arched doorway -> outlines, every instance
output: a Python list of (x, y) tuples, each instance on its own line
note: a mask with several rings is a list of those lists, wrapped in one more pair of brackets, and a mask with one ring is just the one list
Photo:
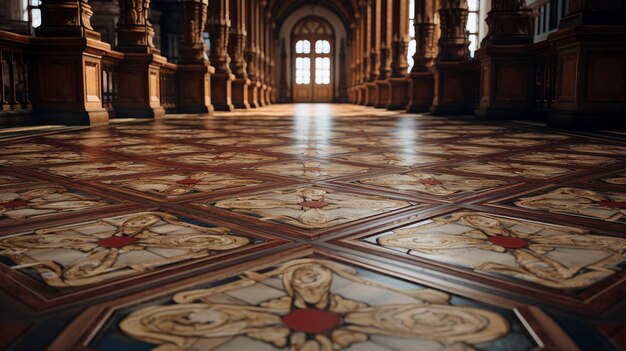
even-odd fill
[(316, 16), (309, 16), (301, 20), (294, 26), (291, 37), (293, 64), (293, 102), (333, 102), (333, 74), (332, 70), (334, 58), (334, 32), (332, 26), (323, 18)]

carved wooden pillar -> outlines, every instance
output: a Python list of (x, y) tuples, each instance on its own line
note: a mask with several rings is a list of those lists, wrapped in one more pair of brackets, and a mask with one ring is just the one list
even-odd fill
[(257, 52), (258, 16), (258, 5), (256, 0), (246, 0), (249, 10), (246, 14), (248, 33), (246, 37), (246, 48), (244, 53), (247, 66), (247, 71), (250, 82), (248, 85), (248, 103), (251, 108), (256, 108), (260, 106), (258, 98), (260, 85), (261, 85), (258, 78)]
[(259, 102), (260, 106), (267, 106), (266, 98), (267, 90), (265, 64), (266, 56), (266, 50), (265, 35), (266, 27), (265, 8), (268, 3), (264, 0), (260, 0), (259, 5), (260, 11), (258, 12), (259, 22), (259, 27), (257, 39), (258, 39), (259, 54), (257, 58), (258, 62), (258, 70), (259, 80), (261, 84), (259, 91)]
[(265, 81), (267, 86), (265, 98), (266, 105), (271, 105), (271, 97), (273, 89), (272, 76), (271, 63), (273, 55), (272, 35), (274, 26), (271, 21), (269, 10), (266, 15), (265, 47), (266, 56), (265, 57)]
[(489, 27), (489, 31), (476, 54), (481, 66), (481, 95), (479, 106), (475, 112), (477, 118), (500, 118), (523, 117), (528, 116), (533, 105), (534, 68), (529, 46), (533, 42), (532, 21), (532, 12), (526, 5), (524, 0), (493, 0), (491, 9), (486, 20)]
[(391, 51), (392, 58), (391, 63), (391, 74), (387, 81), (389, 85), (389, 101), (386, 109), (395, 110), (399, 110), (406, 109), (409, 101), (410, 83), (408, 79), (408, 71), (407, 52), (409, 39), (408, 32), (408, 24), (409, 20), (408, 13), (408, 0), (393, 0), (392, 44)]
[(370, 71), (371, 67), (370, 63), (371, 41), (371, 4), (372, 0), (362, 1), (363, 15), (362, 39), (363, 41), (362, 74), (362, 82), (361, 86), (362, 94), (362, 98), (360, 102), (361, 105), (367, 105), (369, 100), (369, 91), (366, 85), (369, 79)]
[(349, 51), (351, 49), (352, 45), (350, 41), (346, 44), (344, 43), (343, 38), (340, 44), (339, 61), (340, 72), (339, 73), (339, 91), (338, 95), (335, 100), (338, 102), (345, 102), (348, 100), (347, 93), (347, 81), (348, 67), (346, 61), (345, 47), (347, 46)]
[(408, 112), (423, 112), (428, 111), (433, 102), (434, 90), (434, 76), (432, 72), (432, 66), (436, 53), (436, 45), (435, 41), (436, 29), (435, 14), (436, 16), (435, 0), (416, 0), (414, 10), (414, 22), (416, 46), (416, 51), (413, 56), (414, 64), (409, 75), (411, 82), (411, 87), (410, 100), (408, 108)]
[(231, 59), (231, 68), (235, 78), (231, 85), (233, 105), (237, 108), (249, 109), (250, 107), (248, 100), (248, 85), (250, 82), (247, 71), (247, 65), (244, 56), (244, 50), (246, 43), (247, 29), (245, 24), (247, 8), (246, 7), (246, 0), (230, 0), (231, 27), (230, 31), (229, 52)]
[(375, 107), (380, 108), (386, 108), (389, 103), (389, 87), (387, 80), (391, 74), (391, 49), (392, 35), (391, 24), (393, 20), (392, 13), (393, 0), (381, 0), (381, 32), (380, 57), (379, 74), (376, 81), (377, 93)]
[(91, 28), (90, 19), (92, 12), (87, 0), (48, 0), (41, 4), (42, 24), (35, 32), (37, 37), (33, 40), (35, 54), (34, 71), (34, 115), (38, 122), (47, 123), (95, 125), (108, 123), (109, 113), (102, 107), (101, 74), (101, 59), (104, 52), (111, 49), (109, 45), (100, 41), (100, 35)]
[(288, 95), (288, 91), (289, 91), (287, 83), (288, 72), (287, 69), (287, 49), (286, 44), (284, 39), (282, 39), (280, 45), (280, 58), (279, 62), (280, 70), (280, 92), (278, 102), (289, 102)]
[(179, 51), (180, 53), (177, 73), (178, 89), (178, 111), (185, 113), (210, 113), (214, 110), (211, 101), (211, 75), (214, 71), (207, 58), (203, 35), (207, 19), (207, 0), (183, 0), (181, 4), (181, 10), (183, 29), (183, 37), (180, 43)]
[(556, 96), (552, 111), (548, 117), (548, 124), (556, 127), (575, 128), (622, 127), (626, 126), (626, 81), (625, 77), (626, 57), (626, 27), (623, 22), (626, 17), (626, 2), (619, 0), (592, 1), (588, 0), (571, 0), (569, 14), (561, 20), (558, 31), (548, 37), (549, 42), (555, 47), (557, 55)]
[(165, 112), (160, 103), (160, 68), (167, 62), (153, 43), (154, 31), (148, 19), (150, 4), (150, 0), (119, 0), (120, 14), (116, 29), (118, 38), (117, 49), (125, 53), (124, 60), (117, 66), (118, 80), (123, 83), (118, 85), (118, 96), (114, 101), (114, 105), (116, 117), (142, 117), (155, 118), (163, 116)]
[(350, 73), (349, 80), (350, 78), (349, 88), (347, 89), (348, 97), (350, 103), (356, 103), (356, 69), (357, 51), (356, 53), (357, 45), (357, 27), (354, 21), (350, 26), (352, 37), (350, 49)]
[(353, 72), (352, 77), (352, 103), (356, 104), (359, 98), (358, 93), (358, 72), (360, 64), (359, 50), (360, 46), (359, 39), (359, 27), (360, 19), (358, 13), (355, 17), (355, 22), (353, 25), (352, 31), (354, 34), (354, 39), (352, 59)]
[(232, 101), (232, 82), (235, 78), (230, 67), (230, 57), (228, 53), (228, 48), (229, 34), (231, 23), (230, 19), (229, 0), (210, 0), (208, 22), (209, 36), (211, 41), (210, 56), (211, 63), (215, 68), (215, 72), (211, 78), (211, 99), (215, 109), (221, 111), (230, 111), (235, 110)]
[(466, 26), (468, 13), (466, 0), (440, 0), (440, 7), (439, 11), (441, 23), (441, 33), (438, 44), (440, 49), (434, 64), (435, 78), (435, 94), (430, 112), (434, 114), (465, 114), (470, 113), (467, 106), (467, 95), (465, 91), (465, 75), (459, 63), (469, 59), (469, 52), (468, 48), (469, 42), (466, 30)]
[(357, 78), (355, 90), (356, 92), (356, 99), (355, 104), (361, 104), (364, 100), (364, 88), (363, 84), (364, 54), (363, 56), (364, 45), (363, 36), (365, 35), (364, 31), (364, 27), (365, 17), (363, 14), (363, 9), (361, 6), (360, 11), (360, 15), (357, 19), (358, 23), (357, 28), (357, 36), (356, 40), (358, 45), (357, 50), (356, 73), (356, 78)]
[(370, 68), (366, 85), (368, 98), (365, 105), (371, 106), (375, 106), (377, 99), (377, 87), (375, 82), (380, 73), (380, 43), (381, 9), (381, 0), (372, 0), (370, 4), (371, 11), (370, 32), (370, 51), (369, 55), (370, 61)]

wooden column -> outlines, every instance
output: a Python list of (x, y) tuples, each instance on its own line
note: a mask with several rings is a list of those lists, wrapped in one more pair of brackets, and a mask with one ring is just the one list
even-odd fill
[(360, 102), (361, 105), (367, 105), (369, 100), (369, 91), (366, 85), (368, 81), (371, 67), (370, 63), (371, 41), (371, 4), (372, 0), (367, 0), (362, 2), (363, 14), (362, 38), (363, 42), (362, 69), (362, 81), (361, 86), (362, 94), (362, 98)]
[(389, 101), (387, 105), (387, 109), (394, 110), (401, 110), (406, 109), (409, 101), (410, 83), (408, 79), (408, 71), (407, 52), (409, 39), (408, 32), (408, 24), (409, 20), (408, 13), (408, 0), (393, 0), (392, 41), (392, 48), (391, 75), (387, 80), (389, 87)]
[(148, 18), (149, 16), (150, 0), (119, 0), (120, 8), (120, 15), (116, 29), (118, 41), (117, 50), (124, 52), (124, 59), (117, 67), (118, 80), (123, 83), (118, 85), (118, 94), (113, 104), (116, 117), (141, 117), (155, 118), (163, 116), (165, 112), (160, 102), (160, 68), (166, 63), (166, 59), (160, 55), (160, 51), (154, 46), (154, 31)]
[(278, 101), (281, 102), (289, 102), (288, 95), (289, 97), (289, 92), (287, 82), (288, 73), (287, 68), (287, 49), (286, 44), (284, 39), (282, 39), (280, 45), (280, 58), (279, 62), (280, 70), (280, 91)]
[(493, 0), (491, 9), (486, 20), (489, 27), (489, 31), (476, 54), (481, 66), (481, 96), (479, 106), (474, 112), (477, 118), (499, 119), (517, 117), (525, 117), (529, 115), (533, 106), (534, 98), (533, 94), (534, 70), (532, 58), (529, 47), (533, 40), (532, 23), (532, 11), (526, 6), (524, 1)]
[(258, 78), (258, 67), (257, 62), (258, 50), (257, 46), (258, 22), (258, 5), (256, 0), (246, 0), (249, 10), (246, 14), (248, 33), (246, 37), (246, 48), (244, 52), (245, 58), (247, 65), (247, 71), (250, 82), (248, 85), (248, 103), (251, 108), (256, 108), (260, 106), (258, 97), (259, 95), (260, 82)]
[(102, 105), (101, 74), (102, 70), (102, 54), (110, 49), (110, 45), (100, 41), (100, 35), (91, 28), (90, 19), (92, 12), (87, 0), (48, 0), (41, 4), (42, 16), (42, 25), (35, 30), (36, 37), (33, 41), (34, 53), (33, 97), (34, 103), (34, 117), (37, 122), (48, 123), (93, 125), (108, 123), (109, 115)]
[(271, 64), (273, 52), (272, 48), (273, 46), (272, 34), (273, 32), (274, 26), (271, 22), (271, 19), (269, 11), (267, 11), (266, 18), (265, 45), (265, 81), (267, 86), (265, 98), (266, 105), (271, 105), (271, 97), (273, 89), (272, 76)]
[[(357, 55), (356, 50), (357, 46), (356, 42), (357, 34), (357, 28), (356, 23), (352, 22), (350, 26), (352, 37), (350, 49), (350, 75), (349, 77), (350, 81), (349, 86), (347, 90), (349, 102), (352, 103), (356, 103), (356, 69), (357, 65), (356, 63)], [(357, 20), (355, 15), (355, 21)]]
[(548, 124), (556, 127), (575, 128), (622, 127), (626, 126), (626, 28), (624, 20), (626, 16), (626, 5), (623, 0), (592, 1), (588, 0), (571, 0), (569, 14), (561, 20), (558, 31), (549, 35), (548, 40), (557, 51), (556, 99), (548, 119)]
[(389, 87), (387, 80), (391, 74), (391, 51), (392, 35), (391, 24), (393, 20), (393, 0), (381, 0), (381, 33), (380, 56), (379, 74), (376, 80), (377, 92), (375, 107), (380, 108), (386, 108), (389, 103)]
[(266, 50), (265, 35), (266, 27), (265, 8), (268, 3), (264, 0), (260, 0), (259, 5), (260, 11), (258, 12), (259, 24), (259, 29), (257, 38), (257, 42), (259, 46), (259, 54), (257, 58), (258, 62), (258, 70), (259, 80), (261, 85), (259, 91), (259, 102), (260, 106), (267, 106), (266, 97), (267, 92), (266, 75), (265, 68)]
[(349, 68), (347, 64), (345, 51), (346, 51), (345, 47), (347, 46), (350, 52), (352, 45), (349, 39), (347, 44), (342, 40), (340, 44), (339, 61), (340, 72), (339, 73), (339, 91), (338, 96), (335, 96), (335, 101), (340, 102), (344, 102), (348, 101), (347, 90), (347, 77), (349, 73)]
[(356, 75), (357, 79), (356, 84), (356, 104), (362, 104), (365, 98), (364, 93), (364, 78), (363, 74), (364, 66), (364, 56), (363, 52), (364, 48), (364, 41), (363, 36), (365, 35), (364, 30), (365, 16), (363, 13), (364, 11), (363, 6), (360, 6), (360, 15), (358, 19), (357, 36), (357, 56)]
[(183, 113), (210, 113), (214, 110), (211, 101), (211, 74), (215, 70), (209, 63), (203, 38), (203, 34), (207, 19), (207, 0), (183, 0), (181, 4), (181, 9), (183, 28), (183, 37), (180, 43), (178, 69), (176, 73), (178, 84), (178, 110)]
[(435, 77), (435, 94), (430, 112), (434, 114), (467, 114), (473, 112), (467, 108), (467, 95), (465, 89), (465, 76), (460, 64), (469, 59), (469, 52), (468, 48), (469, 42), (466, 30), (466, 26), (468, 13), (466, 0), (440, 0), (439, 16), (441, 21), (441, 35), (438, 43), (439, 51), (434, 65)]
[(221, 111), (231, 111), (235, 109), (232, 103), (232, 82), (235, 78), (230, 67), (230, 57), (228, 53), (228, 49), (229, 33), (231, 24), (230, 19), (229, 0), (209, 0), (209, 13), (208, 22), (209, 36), (211, 41), (210, 56), (211, 63), (215, 68), (215, 72), (211, 78), (211, 99), (215, 109)]
[(380, 60), (381, 16), (381, 0), (372, 0), (370, 4), (370, 12), (371, 16), (370, 27), (370, 51), (369, 55), (370, 59), (370, 68), (366, 85), (368, 98), (365, 105), (371, 106), (375, 106), (377, 99), (377, 88), (376, 81), (380, 73)]
[(416, 46), (416, 51), (413, 56), (414, 64), (409, 75), (411, 83), (410, 101), (408, 108), (408, 112), (424, 112), (428, 110), (432, 104), (434, 95), (434, 75), (432, 72), (432, 66), (436, 53), (436, 44), (435, 39), (436, 29), (435, 14), (436, 16), (435, 0), (415, 0), (414, 17), (414, 22)]
[(246, 43), (247, 30), (246, 25), (246, 0), (230, 0), (230, 13), (231, 23), (229, 47), (229, 54), (231, 58), (231, 68), (235, 78), (232, 83), (231, 87), (232, 95), (232, 101), (235, 108), (250, 109), (248, 98), (248, 87), (250, 80), (248, 79), (247, 66), (244, 56), (244, 51)]

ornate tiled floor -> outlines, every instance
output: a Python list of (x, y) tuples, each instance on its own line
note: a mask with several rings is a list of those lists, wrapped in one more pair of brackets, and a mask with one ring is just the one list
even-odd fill
[(164, 119), (17, 137), (0, 143), (0, 350), (260, 350), (439, 351), (620, 350), (626, 328), (626, 142), (501, 122), (479, 123), (469, 119), (412, 115), (349, 105), (278, 105), (250, 112), (218, 113), (211, 117), (172, 116)]

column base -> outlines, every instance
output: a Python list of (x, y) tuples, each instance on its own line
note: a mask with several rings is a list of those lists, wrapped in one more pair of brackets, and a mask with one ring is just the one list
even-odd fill
[(377, 108), (386, 108), (389, 104), (389, 84), (385, 81), (377, 81), (376, 84), (377, 88), (377, 92), (376, 101), (374, 105)]
[(479, 119), (505, 119), (518, 118), (527, 119), (531, 114), (531, 110), (534, 104), (534, 95), (533, 91), (535, 80), (532, 67), (533, 57), (529, 55), (529, 45), (486, 45), (477, 51), (476, 56), (480, 62), (482, 86), (479, 105), (474, 112), (475, 117)]
[(76, 125), (95, 125), (108, 123), (109, 114), (103, 107), (102, 102), (101, 79), (101, 54), (111, 48), (108, 44), (79, 37), (52, 38), (33, 38), (33, 72), (29, 76), (43, 79), (33, 79), (31, 92), (33, 93), (33, 122), (38, 123)]
[(389, 85), (389, 102), (387, 106), (387, 110), (406, 110), (408, 103), (408, 99), (410, 87), (410, 81), (405, 77), (401, 77), (399, 78), (390, 78), (387, 80)]
[(359, 86), (360, 92), (361, 90), (361, 100), (359, 103), (359, 104), (364, 106), (367, 104), (369, 96), (368, 95), (368, 89), (365, 84), (363, 84)]
[(369, 82), (365, 84), (365, 86), (367, 90), (367, 100), (365, 101), (365, 105), (368, 106), (375, 106), (376, 102), (377, 94), (377, 87), (375, 82)]
[(212, 67), (205, 64), (191, 65), (187, 65), (179, 64), (177, 72), (178, 86), (178, 102), (177, 111), (180, 113), (196, 113), (211, 114), (214, 110), (211, 100), (211, 77)]
[(123, 84), (119, 84), (117, 97), (113, 103), (116, 118), (159, 118), (165, 116), (165, 109), (161, 106), (160, 69), (167, 62), (164, 57), (156, 54), (136, 53), (126, 53), (124, 59), (117, 67), (118, 77), (119, 82), (123, 82)]
[(250, 108), (258, 108), (260, 107), (259, 98), (258, 100), (260, 86), (262, 85), (257, 81), (252, 81), (248, 86), (248, 100)]
[(267, 106), (266, 99), (265, 101), (266, 97), (267, 85), (263, 84), (262, 83), (259, 89), (259, 96), (258, 100), (259, 104), (260, 107), (264, 107)]
[(73, 110), (63, 111), (34, 110), (36, 124), (53, 124), (76, 125), (88, 125), (92, 126), (101, 125), (107, 125), (109, 122), (109, 114), (105, 109), (78, 111)]
[(235, 108), (232, 102), (232, 81), (234, 80), (234, 76), (232, 74), (224, 73), (215, 73), (211, 78), (211, 100), (213, 104), (215, 111), (233, 111)]
[(411, 85), (410, 94), (410, 101), (407, 110), (412, 113), (428, 112), (433, 102), (434, 90), (434, 75), (430, 72), (412, 72), (409, 76)]
[(232, 101), (235, 108), (249, 110), (250, 106), (248, 99), (248, 94), (249, 90), (248, 87), (250, 83), (249, 79), (238, 78), (233, 81), (231, 86), (232, 92)]
[(115, 118), (154, 118), (156, 119), (165, 116), (165, 109), (162, 107), (115, 107)]
[(265, 97), (266, 106), (268, 106), (272, 105), (271, 97), (273, 88), (271, 86), (267, 86), (266, 90)]
[(429, 109), (430, 113), (436, 115), (464, 115), (473, 113), (473, 109), (468, 106), (465, 88), (465, 73), (461, 64), (463, 62), (439, 62), (434, 64), (435, 94), (432, 104)]

